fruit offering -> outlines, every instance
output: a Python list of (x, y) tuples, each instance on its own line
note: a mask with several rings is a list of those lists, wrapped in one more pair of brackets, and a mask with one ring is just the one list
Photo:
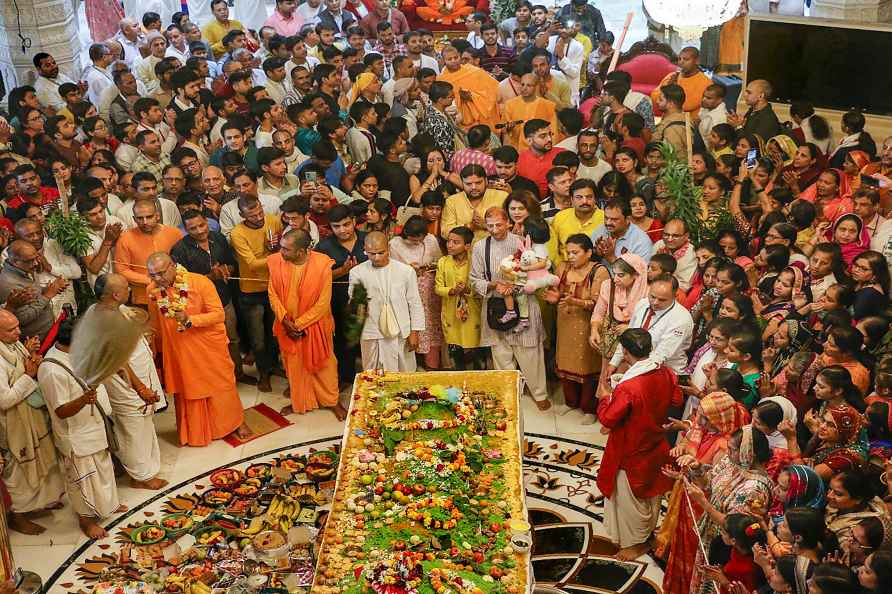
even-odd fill
[(210, 507), (221, 507), (230, 503), (234, 496), (232, 492), (217, 488), (206, 491), (201, 497), (203, 502)]
[(166, 537), (166, 533), (164, 529), (155, 524), (147, 524), (132, 531), (130, 536), (132, 541), (136, 544), (145, 545), (158, 543)]
[(271, 475), (271, 465), (266, 463), (260, 463), (249, 466), (245, 471), (245, 476), (249, 478), (265, 479)]
[(195, 533), (196, 543), (199, 545), (209, 546), (227, 541), (228, 533), (225, 529), (217, 527), (207, 527), (200, 530)]
[[(312, 590), (313, 594), (429, 594), (519, 594), (527, 592), (531, 578), (526, 550), (519, 550), (512, 544), (512, 520), (527, 521), (522, 475), (517, 372), (498, 371), (463, 374), (441, 373), (365, 373), (358, 378), (338, 469), (328, 451), (308, 455), (306, 474), (313, 481), (337, 473), (337, 484), (330, 513), (325, 524)], [(443, 384), (461, 379), (461, 385)]]
[(227, 488), (237, 484), (243, 479), (242, 474), (238, 470), (229, 468), (216, 471), (210, 475), (210, 481), (214, 486), (222, 488)]
[(279, 460), (277, 464), (279, 467), (293, 473), (302, 472), (306, 466), (306, 462), (301, 459), (294, 457), (286, 457)]
[(174, 534), (186, 531), (192, 527), (193, 522), (190, 516), (184, 513), (177, 513), (164, 516), (161, 521), (161, 525), (168, 533), (172, 533)]
[(262, 486), (260, 479), (254, 478), (249, 478), (244, 481), (234, 488), (232, 491), (235, 495), (241, 498), (253, 497), (258, 494)]

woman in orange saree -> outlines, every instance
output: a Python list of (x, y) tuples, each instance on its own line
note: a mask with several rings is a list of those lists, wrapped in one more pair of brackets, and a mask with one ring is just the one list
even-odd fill
[[(698, 546), (696, 526), (703, 511), (693, 503), (689, 508), (682, 481), (678, 479), (671, 493), (667, 511), (662, 524), (656, 535), (655, 554), (666, 561), (662, 590), (668, 594), (679, 594), (688, 591), (692, 578)], [(700, 401), (700, 407), (690, 422), (691, 426), (671, 452), (676, 458), (679, 466), (683, 468), (692, 461), (709, 465), (726, 452), (730, 438), (736, 431), (749, 422), (749, 414), (744, 406), (736, 401), (726, 392), (712, 392)], [(692, 508), (697, 517), (691, 516)]]

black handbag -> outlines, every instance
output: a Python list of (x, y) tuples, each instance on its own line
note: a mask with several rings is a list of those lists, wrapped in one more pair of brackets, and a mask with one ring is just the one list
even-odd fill
[[(516, 315), (511, 319), (507, 321), (502, 321), (503, 316), (508, 312), (508, 309), (505, 300), (499, 296), (495, 297), (490, 296), (486, 302), (486, 317), (488, 326), (493, 330), (502, 332), (510, 330), (517, 326), (520, 320), (519, 315), (519, 309), (517, 299), (514, 300), (514, 311)], [(487, 237), (485, 241), (485, 268), (487, 280), (492, 282), (492, 275), (490, 259), (491, 251), (491, 237)]]

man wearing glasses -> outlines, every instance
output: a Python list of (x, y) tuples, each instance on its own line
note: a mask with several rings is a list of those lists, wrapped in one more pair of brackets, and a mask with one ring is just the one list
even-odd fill
[(690, 289), (692, 278), (697, 269), (696, 251), (690, 241), (687, 225), (683, 220), (675, 218), (668, 221), (663, 230), (662, 239), (656, 242), (653, 247), (654, 254), (665, 253), (673, 256), (677, 262), (677, 268), (673, 274), (678, 281), (680, 289), (686, 292)]
[(46, 337), (54, 322), (51, 300), (68, 286), (68, 280), (64, 278), (57, 278), (45, 287), (41, 287), (36, 277), (41, 261), (39, 252), (28, 241), (16, 240), (10, 244), (9, 255), (0, 272), (0, 302), (6, 302), (6, 308), (14, 314), (20, 323), (22, 336), (37, 336), (41, 341)]

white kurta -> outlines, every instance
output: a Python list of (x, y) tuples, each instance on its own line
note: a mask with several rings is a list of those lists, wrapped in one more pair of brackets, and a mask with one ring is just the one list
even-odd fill
[[(368, 298), (368, 316), (365, 322), (360, 343), (363, 364), (365, 369), (383, 369), (389, 371), (413, 372), (417, 368), (414, 353), (406, 349), (406, 340), (411, 331), (423, 331), (425, 327), (424, 309), (419, 295), (416, 272), (409, 266), (392, 259), (387, 265), (379, 268), (372, 266), (371, 262), (364, 262), (349, 272), (349, 291), (351, 296), (356, 285), (360, 284), (365, 287)], [(383, 306), (389, 303), (398, 324), (398, 336), (385, 337), (380, 330), (379, 321)]]
[[(45, 360), (38, 370), (38, 381), (50, 412), (56, 444), (62, 454), (65, 476), (65, 488), (76, 514), (86, 517), (103, 518), (113, 513), (120, 505), (115, 480), (113, 463), (109, 452), (105, 428), (101, 415), (90, 406), (86, 406), (73, 416), (63, 419), (58, 417), (55, 412), (57, 408), (79, 398), (84, 390), (71, 374), (60, 366)], [(55, 359), (71, 369), (70, 355), (54, 346), (47, 353), (45, 359)], [(110, 415), (111, 408), (105, 388), (100, 385), (97, 390), (97, 405)]]
[(145, 481), (154, 477), (159, 473), (161, 464), (159, 446), (153, 418), (155, 411), (166, 407), (166, 401), (147, 341), (142, 337), (131, 355), (128, 363), (138, 379), (162, 398), (157, 404), (147, 406), (131, 386), (128, 380), (116, 374), (104, 382), (114, 416), (114, 428), (119, 448), (116, 454), (125, 470), (134, 480)]
[[(43, 509), (49, 505), (59, 501), (64, 490), (61, 472), (58, 465), (54, 465), (48, 475), (37, 485), (30, 484), (23, 469), (8, 452), (4, 452), (4, 466), (2, 475), (3, 481), (11, 497), (13, 512), (24, 513)], [(0, 430), (7, 435), (7, 411), (29, 396), (38, 386), (37, 381), (25, 374), (13, 382), (10, 381), (15, 367), (0, 356)]]
[(54, 315), (58, 317), (64, 304), (69, 304), (77, 311), (74, 287), (74, 282), (81, 277), (82, 271), (76, 259), (65, 253), (60, 244), (53, 239), (47, 237), (44, 241), (42, 253), (51, 267), (51, 273), (39, 273), (37, 279), (42, 286), (46, 286), (57, 277), (65, 278), (70, 281), (68, 287), (51, 299), (51, 303)]

